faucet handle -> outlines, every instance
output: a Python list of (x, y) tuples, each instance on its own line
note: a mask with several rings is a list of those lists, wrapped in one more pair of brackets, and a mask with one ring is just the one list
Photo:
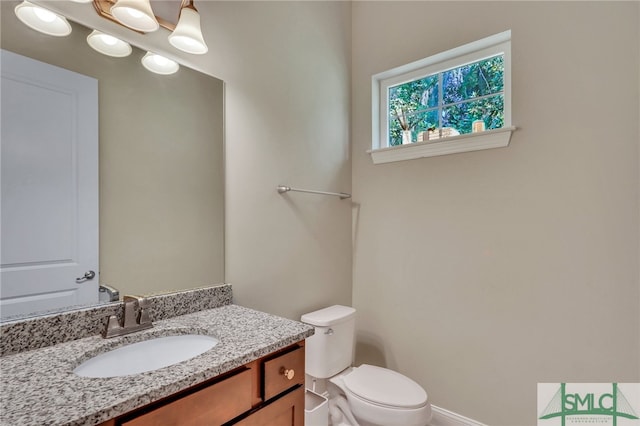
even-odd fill
[(138, 319), (138, 324), (142, 325), (146, 324), (150, 324), (152, 323), (151, 319), (149, 315), (148, 309), (144, 308), (143, 307), (140, 311)]
[(147, 324), (152, 324), (152, 322), (149, 313), (151, 305), (150, 301), (146, 298), (142, 298), (138, 303), (140, 308), (138, 320), (138, 323), (142, 325)]
[(124, 303), (131, 302), (137, 302), (139, 310), (136, 321), (138, 325), (143, 325), (147, 324), (151, 325), (151, 320), (149, 314), (150, 302), (147, 298), (143, 296), (131, 295), (125, 295), (123, 299)]
[(140, 297), (138, 300), (139, 307), (142, 309), (151, 307), (150, 306), (150, 300), (145, 297)]
[[(150, 328), (153, 326), (149, 313), (150, 301), (142, 296), (126, 295), (123, 297), (124, 311), (122, 324), (119, 323), (117, 318), (114, 314), (109, 317), (107, 326), (103, 332), (103, 337), (106, 338), (118, 336)], [(139, 307), (136, 309), (136, 304)], [(136, 316), (136, 310), (138, 311)]]
[(102, 333), (103, 338), (107, 338), (115, 336), (122, 327), (117, 318), (116, 315), (112, 315), (108, 317), (108, 319), (107, 324)]

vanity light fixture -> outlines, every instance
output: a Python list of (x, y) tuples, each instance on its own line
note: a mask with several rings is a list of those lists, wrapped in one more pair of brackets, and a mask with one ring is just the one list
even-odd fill
[(131, 46), (127, 43), (113, 36), (101, 32), (97, 30), (93, 30), (87, 37), (87, 43), (95, 50), (103, 54), (114, 57), (125, 57), (131, 54), (132, 50)]
[(34, 5), (26, 0), (16, 6), (14, 10), (17, 17), (26, 25), (35, 30), (48, 35), (61, 37), (69, 35), (72, 29), (68, 21), (63, 17), (44, 8)]
[(167, 75), (172, 74), (178, 71), (179, 67), (178, 63), (172, 60), (160, 55), (151, 52), (147, 52), (144, 56), (141, 61), (143, 65), (146, 69), (150, 71), (158, 74)]
[(111, 7), (111, 14), (120, 23), (135, 30), (143, 32), (151, 32), (155, 31), (159, 28), (159, 24), (152, 10), (149, 0), (117, 0), (115, 4)]
[(171, 45), (182, 51), (193, 54), (203, 54), (207, 52), (208, 48), (204, 40), (201, 29), (200, 15), (194, 5), (192, 0), (186, 0), (181, 7), (178, 24), (173, 32), (169, 35), (168, 39)]

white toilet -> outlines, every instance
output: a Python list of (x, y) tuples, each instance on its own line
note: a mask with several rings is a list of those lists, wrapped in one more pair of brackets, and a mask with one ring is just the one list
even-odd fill
[(415, 382), (402, 374), (385, 368), (364, 364), (358, 367), (350, 367), (353, 360), (355, 328), (355, 309), (347, 306), (335, 305), (302, 315), (301, 321), (315, 327), (315, 334), (306, 340), (305, 373), (315, 379), (328, 379), (335, 387), (329, 385), (330, 407), (338, 407), (344, 416), (341, 424), (352, 424), (357, 422), (360, 426), (427, 426), (431, 418), (431, 407), (425, 390)]

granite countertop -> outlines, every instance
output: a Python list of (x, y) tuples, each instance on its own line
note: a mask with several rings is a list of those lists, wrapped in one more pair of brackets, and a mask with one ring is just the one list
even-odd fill
[[(95, 425), (233, 369), (312, 335), (313, 327), (294, 321), (235, 305), (228, 305), (154, 322), (154, 328), (110, 339), (94, 336), (7, 356), (0, 358), (1, 381), (0, 388), (0, 425), (40, 426), (45, 425)], [(190, 360), (157, 370), (130, 376), (107, 378), (82, 378), (72, 372), (79, 364), (95, 355), (117, 347), (154, 337), (180, 334), (206, 334), (217, 338), (219, 342), (214, 348)]]

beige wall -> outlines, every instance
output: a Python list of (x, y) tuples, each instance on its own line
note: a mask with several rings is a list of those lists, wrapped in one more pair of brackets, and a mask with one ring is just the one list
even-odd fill
[[(352, 116), (354, 202), (360, 205), (355, 228), (353, 302), (358, 311), (358, 360), (385, 364), (414, 378), (427, 389), (434, 404), (493, 425), (536, 424), (536, 383), (541, 382), (636, 382), (640, 380), (639, 235), (638, 113), (639, 34), (638, 3), (448, 2), (353, 2)], [(407, 161), (374, 166), (365, 151), (371, 147), (370, 95), (371, 75), (507, 29), (512, 29), (513, 83), (513, 124), (518, 127), (508, 148)]]
[(226, 85), (226, 281), (233, 285), (234, 299), (239, 304), (296, 319), (305, 312), (336, 303), (351, 304), (351, 204), (336, 197), (292, 193), (282, 196), (275, 191), (278, 184), (319, 190), (351, 192), (351, 172), (349, 149), (350, 41), (351, 4), (345, 2), (212, 2), (202, 6), (213, 20), (210, 48), (217, 67), (215, 74), (224, 80)]
[[(638, 78), (638, 3), (432, 2), (199, 2), (198, 7), (210, 23), (205, 34), (211, 52), (205, 57), (185, 59), (226, 81), (226, 281), (233, 284), (236, 303), (289, 317), (333, 303), (353, 304), (358, 310), (358, 360), (387, 365), (409, 375), (426, 387), (433, 403), (487, 423), (499, 425), (535, 424), (536, 383), (566, 381), (640, 381), (639, 273)], [(519, 129), (507, 148), (373, 166), (365, 151), (370, 147), (370, 75), (510, 28), (513, 32), (513, 122)], [(277, 195), (276, 184), (349, 192), (353, 175), (354, 202), (302, 194)], [(353, 238), (353, 301), (352, 296), (352, 234)]]
[(86, 75), (97, 78), (99, 90), (100, 282), (116, 287), (124, 294), (143, 294), (215, 284), (224, 281), (224, 192), (223, 139), (223, 81), (184, 67), (176, 74), (169, 76), (154, 75), (143, 68), (139, 59), (146, 53), (136, 48), (130, 57), (116, 59), (97, 53), (88, 46), (85, 40), (90, 30), (74, 23), (72, 34), (62, 38), (46, 36), (30, 29), (17, 20), (12, 8), (18, 3), (2, 1), (2, 48)]
[(275, 187), (280, 184), (320, 190), (351, 192), (351, 167), (349, 142), (351, 34), (351, 6), (349, 2), (198, 1), (197, 6), (202, 16), (204, 37), (210, 49), (206, 55), (182, 54), (168, 44), (165, 30), (141, 35), (98, 17), (90, 4), (34, 0), (89, 26), (117, 35), (134, 44), (152, 49), (225, 81), (225, 125), (226, 213), (225, 281), (233, 284), (235, 301), (246, 306), (296, 319), (303, 313), (334, 303), (351, 304), (351, 203), (337, 198), (302, 194), (278, 195)]

